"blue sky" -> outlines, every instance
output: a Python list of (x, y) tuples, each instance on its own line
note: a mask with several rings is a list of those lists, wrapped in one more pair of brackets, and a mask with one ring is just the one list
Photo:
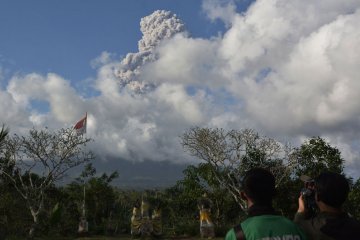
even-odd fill
[(95, 140), (92, 147), (100, 159), (98, 164), (115, 164), (117, 157), (131, 162), (162, 161), (184, 164), (195, 162), (181, 147), (179, 137), (185, 130), (195, 126), (231, 129), (253, 128), (261, 134), (283, 141), (291, 141), (296, 147), (311, 136), (320, 136), (341, 150), (346, 161), (347, 171), (354, 176), (360, 175), (360, 84), (359, 80), (360, 50), (360, 2), (356, 0), (341, 2), (337, 0), (259, 0), (255, 1), (245, 0), (82, 0), (40, 0), (34, 1), (0, 0), (0, 103), (0, 122), (9, 126), (12, 132), (23, 134), (33, 127), (54, 129), (72, 126), (88, 111), (88, 136)]
[[(137, 51), (137, 42), (141, 37), (139, 26), (140, 19), (156, 10), (161, 9), (169, 10), (178, 15), (185, 23), (188, 30), (195, 37), (208, 38), (224, 31), (224, 24), (220, 21), (210, 22), (201, 9), (202, 0), (158, 0), (154, 1), (144, 0), (109, 0), (105, 1), (93, 0), (65, 0), (59, 1), (39, 0), (35, 1), (1, 0), (0, 15), (0, 28), (2, 32), (0, 42), (0, 59), (9, 76), (15, 72), (27, 73), (32, 72), (46, 73), (55, 72), (70, 80), (75, 81), (95, 76), (96, 72), (90, 65), (91, 60), (95, 58), (105, 51), (115, 54), (119, 57), (128, 53)], [(242, 7), (239, 2), (238, 7)]]

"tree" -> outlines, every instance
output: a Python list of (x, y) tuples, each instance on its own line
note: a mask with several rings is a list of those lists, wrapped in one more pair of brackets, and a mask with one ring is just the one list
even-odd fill
[(73, 168), (94, 159), (92, 152), (83, 149), (91, 139), (75, 134), (72, 129), (62, 129), (55, 132), (51, 132), (47, 129), (39, 130), (31, 129), (28, 136), (23, 136), (15, 135), (4, 140), (4, 156), (1, 160), (0, 164), (1, 174), (11, 182), (17, 191), (25, 201), (33, 219), (33, 224), (29, 231), (29, 237), (33, 237), (36, 228), (39, 222), (39, 215), (43, 209), (46, 196), (46, 191), (58, 181), (63, 178), (68, 171)]
[(102, 234), (106, 228), (106, 224), (109, 219), (114, 217), (115, 211), (116, 194), (114, 189), (111, 185), (111, 182), (118, 177), (118, 172), (115, 171), (108, 175), (109, 174), (104, 173), (99, 176), (96, 176), (96, 169), (90, 163), (85, 165), (84, 169), (78, 178), (77, 178), (64, 189), (67, 194), (71, 197), (73, 202), (77, 203), (78, 212), (82, 212), (82, 216), (84, 216), (86, 208), (86, 218), (95, 234)]
[(240, 184), (241, 176), (248, 170), (255, 167), (262, 167), (268, 169), (275, 175), (277, 185), (285, 178), (289, 177), (295, 165), (295, 163), (291, 157), (291, 149), (287, 145), (283, 145), (273, 139), (261, 136), (253, 130), (250, 129), (225, 131), (224, 129), (214, 128), (216, 129), (195, 127), (190, 129), (184, 133), (181, 137), (183, 148), (193, 156), (209, 164), (215, 178), (221, 186), (225, 187), (231, 194), (243, 210), (244, 208), (244, 203), (240, 196), (241, 189)]
[(360, 203), (360, 178), (353, 184), (352, 185), (351, 190), (348, 197), (348, 201), (346, 203), (345, 209), (357, 219), (360, 219), (360, 211), (359, 207)]
[(191, 202), (193, 204), (188, 204), (188, 207), (183, 210), (188, 210), (191, 206), (194, 212), (198, 212), (198, 208), (197, 203), (200, 197), (205, 193), (207, 193), (209, 199), (211, 199), (213, 203), (212, 210), (212, 218), (218, 230), (220, 225), (224, 225), (226, 224), (233, 223), (238, 220), (239, 215), (240, 215), (238, 206), (228, 191), (222, 187), (216, 179), (212, 170), (212, 166), (208, 163), (201, 163), (196, 166), (190, 165), (183, 171), (184, 175), (183, 179), (176, 183), (182, 188), (181, 194), (179, 197), (185, 201)]
[(118, 177), (118, 173), (116, 171), (108, 175), (105, 173), (98, 177), (93, 177), (89, 180), (87, 184), (86, 199), (87, 207), (92, 211), (88, 211), (89, 221), (93, 223), (96, 233), (103, 233), (106, 228), (105, 224), (109, 218), (112, 218), (115, 211), (115, 203), (116, 197), (115, 192), (112, 186), (110, 185), (113, 180)]
[(142, 192), (136, 191), (137, 190), (132, 190), (120, 189), (116, 188), (114, 189), (116, 198), (115, 200), (116, 212), (116, 218), (118, 221), (118, 228), (119, 232), (125, 233), (126, 232), (130, 233), (131, 229), (131, 225), (130, 222), (132, 214), (133, 207), (137, 200), (141, 199)]
[(311, 177), (315, 177), (323, 171), (330, 171), (338, 173), (343, 174), (344, 165), (344, 160), (341, 156), (341, 152), (337, 148), (333, 147), (323, 139), (319, 137), (313, 137), (306, 141), (298, 148), (293, 152), (293, 156), (297, 163), (295, 170), (296, 176), (307, 175)]
[[(28, 215), (23, 213), (23, 211), (19, 211), (19, 209), (23, 209), (24, 207), (23, 201), (19, 201), (17, 194), (13, 187), (11, 186), (9, 181), (0, 174), (0, 213), (0, 239), (5, 239), (7, 234), (12, 230), (17, 229), (17, 231), (21, 233), (21, 227), (28, 219)], [(7, 136), (9, 132), (5, 126), (2, 126), (0, 133), (0, 157), (2, 162), (4, 155), (4, 151), (5, 141)], [(13, 224), (8, 224), (15, 218), (21, 219)]]
[(5, 144), (5, 140), (9, 132), (9, 130), (3, 125), (0, 131), (0, 151), (4, 151), (3, 150)]

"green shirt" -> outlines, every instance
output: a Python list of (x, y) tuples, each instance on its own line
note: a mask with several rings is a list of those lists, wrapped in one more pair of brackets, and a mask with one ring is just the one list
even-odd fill
[[(282, 216), (272, 215), (262, 215), (258, 216), (250, 217), (240, 224), (243, 231), (246, 240), (305, 240), (306, 238), (304, 234), (297, 225), (288, 219)], [(226, 234), (225, 240), (236, 240), (236, 235), (234, 229), (232, 229)]]

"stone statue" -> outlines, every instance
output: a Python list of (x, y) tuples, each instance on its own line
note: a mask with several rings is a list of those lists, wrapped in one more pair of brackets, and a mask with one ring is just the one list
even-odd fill
[(142, 199), (141, 208), (141, 226), (140, 228), (141, 236), (150, 236), (153, 230), (153, 228), (152, 223), (150, 218), (150, 214), (149, 209), (150, 211), (150, 205), (148, 201), (144, 198)]
[(152, 234), (157, 237), (161, 236), (162, 234), (162, 215), (161, 217), (162, 212), (161, 210), (160, 203), (158, 203), (154, 208), (152, 214), (152, 220), (153, 230)]
[(80, 220), (78, 228), (78, 234), (82, 235), (86, 235), (88, 232), (88, 223), (85, 217), (81, 217)]
[(161, 217), (162, 212), (161, 209), (162, 203), (158, 200), (152, 204), (155, 206), (151, 206), (147, 200), (143, 195), (141, 203), (139, 199), (135, 202), (131, 219), (131, 233), (132, 237), (141, 237), (146, 239), (151, 236), (155, 237), (159, 237), (163, 234), (162, 223), (162, 215)]
[(141, 224), (141, 218), (142, 220), (141, 213), (141, 206), (139, 198), (135, 203), (133, 208), (131, 220), (131, 235), (135, 237), (138, 236), (140, 236), (141, 232), (140, 230)]

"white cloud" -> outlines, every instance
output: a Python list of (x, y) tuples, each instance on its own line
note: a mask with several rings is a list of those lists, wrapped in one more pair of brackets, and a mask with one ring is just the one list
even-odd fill
[[(38, 74), (16, 75), (10, 80), (6, 90), (0, 92), (0, 101), (11, 109), (0, 109), (0, 121), (24, 128), (33, 125), (43, 125), (55, 127), (69, 126), (81, 117), (86, 110), (89, 114), (88, 134), (96, 140), (92, 147), (101, 157), (116, 156), (133, 161), (155, 160), (190, 161), (190, 157), (180, 147), (179, 137), (184, 130), (195, 125), (234, 128), (252, 127), (267, 135), (294, 140), (320, 135), (342, 150), (348, 165), (359, 167), (358, 161), (360, 129), (360, 83), (358, 79), (360, 72), (360, 27), (360, 1), (260, 0), (252, 4), (246, 12), (236, 14), (235, 1), (204, 1), (204, 8), (209, 18), (225, 21), (230, 28), (221, 36), (208, 39), (191, 38), (187, 35), (180, 19), (166, 11), (158, 11), (140, 20), (143, 37), (139, 42), (139, 52), (129, 54), (117, 61), (105, 51), (96, 61), (98, 73), (94, 85), (99, 95), (85, 99), (79, 95), (67, 80), (55, 74), (43, 76)], [(48, 102), (50, 113), (38, 113), (32, 109), (31, 101), (36, 99)]]
[(208, 0), (204, 0), (202, 6), (202, 7), (208, 18), (214, 21), (218, 19), (222, 20), (226, 25), (230, 25), (233, 20), (233, 18), (236, 14), (236, 6), (234, 1), (232, 0), (225, 0), (220, 1)]
[(142, 75), (143, 78), (156, 83), (160, 83), (169, 82), (185, 84), (205, 85), (211, 87), (219, 87), (224, 85), (223, 79), (225, 80), (221, 73), (223, 69), (223, 63), (219, 57), (217, 51), (219, 44), (218, 40), (193, 39), (182, 36), (177, 36), (169, 41), (165, 41), (157, 50), (158, 59), (146, 65)]
[(13, 126), (13, 125), (18, 127), (27, 123), (23, 121), (25, 117), (26, 119), (27, 113), (24, 107), (20, 105), (15, 102), (13, 97), (8, 92), (4, 91), (0, 91), (0, 98), (1, 106), (0, 110), (1, 122), (2, 124), (6, 124), (8, 126)]
[(164, 112), (172, 112), (172, 118), (174, 118), (174, 121), (183, 121), (187, 122), (191, 125), (197, 125), (202, 123), (203, 117), (201, 112), (200, 107), (196, 100), (191, 97), (187, 95), (186, 91), (182, 85), (163, 84), (156, 89), (154, 98), (158, 101), (158, 103), (164, 107)]
[(40, 100), (48, 102), (50, 106), (50, 113), (53, 119), (61, 123), (67, 123), (74, 120), (74, 116), (76, 116), (83, 107), (84, 103), (82, 97), (77, 95), (76, 91), (70, 86), (70, 82), (53, 73), (50, 73), (45, 76), (33, 73), (23, 76), (18, 75), (10, 79), (6, 92), (10, 93), (14, 101), (14, 103), (24, 108), (31, 108), (31, 100)]
[[(359, 49), (360, 45), (358, 38), (360, 32), (355, 28), (360, 16), (358, 11), (353, 14), (338, 17), (326, 25), (314, 30), (311, 34), (301, 37), (286, 56), (287, 61), (280, 65), (276, 62), (276, 66), (268, 65), (272, 72), (259, 82), (252, 78), (240, 84), (240, 88), (252, 89), (247, 92), (246, 98), (249, 103), (249, 111), (260, 119), (264, 119), (273, 112), (285, 112), (292, 121), (288, 128), (301, 127), (312, 122), (321, 127), (328, 127), (343, 124), (359, 115), (358, 101), (353, 101), (356, 97), (356, 90), (360, 87), (354, 76), (359, 71), (357, 66), (360, 61), (359, 57), (354, 57), (344, 65), (345, 69), (341, 68), (341, 64), (337, 57), (347, 55), (353, 56), (352, 51)], [(278, 128), (284, 128), (284, 114), (274, 114), (273, 121), (279, 123)], [(239, 85), (238, 81), (233, 82)]]
[(109, 63), (113, 61), (114, 61), (115, 55), (115, 54), (107, 52), (108, 51), (103, 51), (100, 56), (92, 60), (90, 63), (93, 68), (97, 68), (101, 66)]

